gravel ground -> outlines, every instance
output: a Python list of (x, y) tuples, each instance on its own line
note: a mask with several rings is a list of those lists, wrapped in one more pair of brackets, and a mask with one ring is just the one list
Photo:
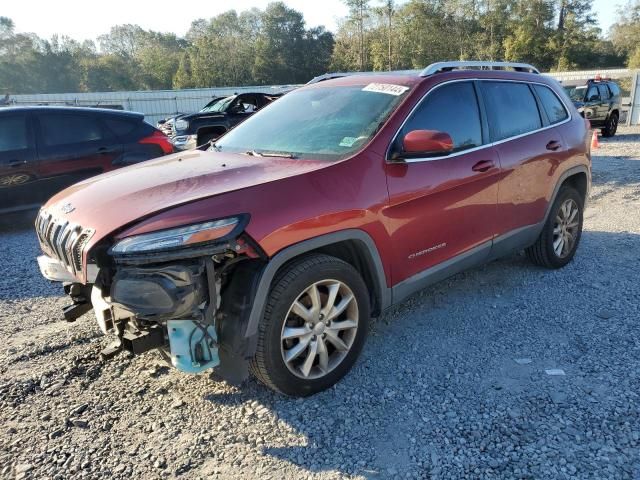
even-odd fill
[(333, 389), (304, 400), (284, 398), (251, 381), (238, 390), (205, 375), (187, 376), (167, 368), (155, 353), (132, 359), (122, 355), (104, 364), (97, 354), (107, 343), (90, 314), (71, 325), (60, 320), (60, 309), (67, 303), (58, 289), (40, 278), (34, 259), (38, 250), (29, 221), (9, 220), (1, 227), (0, 320), (0, 478), (190, 478), (259, 479), (306, 478), (640, 478), (640, 273), (640, 128), (622, 128), (614, 140), (604, 140), (594, 159), (594, 181), (581, 245), (573, 263), (558, 272), (533, 267), (519, 254), (461, 274), (416, 295), (375, 322), (362, 356), (353, 371)]

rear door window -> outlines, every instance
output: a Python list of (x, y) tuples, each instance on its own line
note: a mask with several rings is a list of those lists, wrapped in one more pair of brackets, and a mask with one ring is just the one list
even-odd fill
[(541, 128), (542, 124), (536, 101), (528, 85), (524, 83), (505, 82), (483, 81), (482, 86), (483, 96), (486, 107), (492, 140), (497, 141), (524, 134)]
[(534, 85), (534, 88), (541, 102), (550, 123), (555, 124), (567, 119), (569, 115), (563, 104), (556, 94), (548, 87), (540, 85)]
[(599, 92), (595, 86), (591, 86), (588, 90), (586, 98), (586, 101), (590, 102), (593, 101), (598, 101), (600, 100), (599, 96)]
[(415, 130), (435, 130), (447, 133), (451, 136), (454, 146), (454, 151), (461, 151), (482, 145), (482, 132), (479, 109), (475, 91), (472, 82), (456, 82), (439, 87), (427, 94), (425, 98), (405, 124), (398, 138), (399, 142), (409, 132)]
[(620, 95), (620, 90), (616, 83), (609, 83), (608, 86), (612, 94), (612, 96), (616, 96)]
[(605, 84), (601, 84), (597, 86), (600, 94), (601, 100), (608, 100), (610, 97), (610, 93), (606, 85)]
[(5, 152), (25, 150), (29, 148), (28, 132), (27, 125), (27, 116), (22, 114), (17, 115), (8, 115), (0, 116), (0, 152)]
[(47, 113), (39, 116), (41, 139), (43, 145), (49, 147), (73, 144), (94, 142), (102, 140), (105, 136), (101, 123), (95, 118), (89, 115), (82, 115), (62, 113)]

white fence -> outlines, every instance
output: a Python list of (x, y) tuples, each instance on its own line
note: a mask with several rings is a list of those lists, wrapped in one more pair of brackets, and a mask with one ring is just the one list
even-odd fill
[(235, 87), (149, 91), (111, 92), (54, 94), (34, 94), (12, 95), (7, 98), (9, 105), (18, 106), (33, 105), (80, 106), (104, 107), (115, 108), (144, 113), (147, 122), (154, 124), (159, 120), (178, 113), (192, 113), (199, 110), (214, 97), (225, 96), (247, 92), (276, 93), (286, 92), (292, 88), (291, 86), (252, 86), (248, 87)]
[[(215, 97), (247, 92), (280, 93), (295, 88), (295, 84), (286, 86), (261, 86), (212, 88), (177, 90), (116, 92), (77, 93), (63, 94), (36, 94), (12, 95), (8, 99), (10, 105), (57, 105), (80, 106), (102, 106), (140, 112), (144, 113), (147, 121), (154, 124), (161, 119), (174, 114), (196, 112)], [(636, 125), (640, 124), (640, 84), (638, 70), (618, 69), (603, 69), (597, 70), (545, 73), (560, 81), (588, 80), (598, 75), (615, 79), (632, 78), (630, 97), (623, 100), (623, 110), (627, 110), (627, 124)]]

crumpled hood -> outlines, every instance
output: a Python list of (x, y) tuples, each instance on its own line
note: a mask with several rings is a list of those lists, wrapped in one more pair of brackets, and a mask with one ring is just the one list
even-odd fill
[(197, 200), (305, 173), (325, 167), (329, 162), (262, 157), (214, 152), (204, 152), (195, 150), (171, 155), (127, 167), (94, 177), (69, 187), (49, 200), (44, 208), (54, 216), (96, 230), (92, 243), (126, 225), (161, 211)]

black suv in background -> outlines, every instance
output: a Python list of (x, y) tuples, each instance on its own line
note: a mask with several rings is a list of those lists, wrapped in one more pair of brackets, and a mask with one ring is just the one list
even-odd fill
[(608, 79), (597, 78), (587, 81), (586, 84), (582, 83), (576, 84), (563, 84), (564, 87), (580, 114), (591, 122), (592, 127), (601, 129), (603, 137), (612, 137), (616, 133), (620, 117), (621, 107), (621, 94), (619, 86), (614, 82)]
[(15, 211), (35, 208), (66, 187), (97, 174), (171, 153), (173, 148), (167, 136), (144, 121), (144, 114), (103, 109), (62, 107), (9, 107), (0, 109), (0, 214)]
[(281, 96), (282, 93), (273, 94), (255, 93), (244, 93), (222, 98), (210, 103), (200, 111), (192, 114), (181, 115), (158, 123), (158, 128), (171, 137), (173, 145), (179, 150), (193, 149), (219, 137), (254, 113)]

